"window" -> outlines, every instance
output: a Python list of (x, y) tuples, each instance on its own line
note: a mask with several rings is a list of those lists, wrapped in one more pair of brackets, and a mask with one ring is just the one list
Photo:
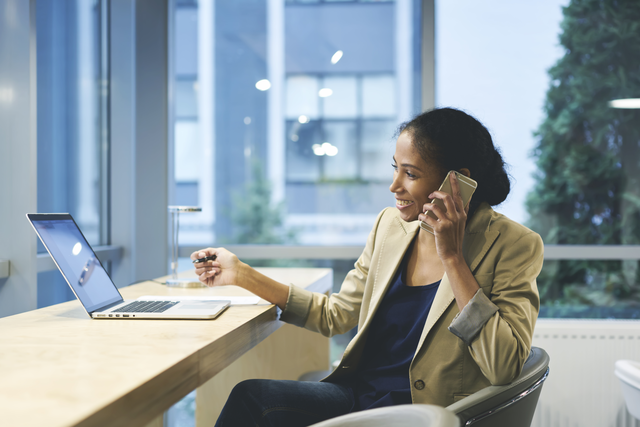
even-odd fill
[[(336, 181), (367, 182), (387, 182), (389, 178), (388, 164), (393, 152), (392, 138), (396, 121), (394, 76), (390, 75), (375, 76), (359, 75), (325, 76), (294, 75), (287, 78), (286, 88), (287, 92), (287, 183), (288, 189), (301, 182), (316, 183)], [(302, 98), (297, 97), (298, 93), (304, 93)]]
[[(378, 212), (396, 202), (388, 189), (394, 172), (391, 167), (396, 126), (420, 111), (419, 63), (420, 0), (388, 1), (280, 1), (254, 2), (238, 0), (231, 2), (176, 2), (172, 11), (175, 30), (172, 42), (174, 75), (172, 79), (174, 130), (175, 203), (201, 205), (202, 212), (180, 216), (180, 243), (184, 253), (201, 246), (243, 244), (364, 245)], [(338, 285), (354, 261), (286, 259), (279, 264), (335, 267), (341, 271), (335, 275)], [(189, 398), (170, 411), (169, 419), (193, 413)], [(336, 337), (331, 356), (337, 358), (349, 337)]]
[[(415, 22), (420, 2), (409, 2), (414, 6), (397, 8), (395, 2), (269, 2), (249, 8), (243, 1), (212, 5), (179, 1), (174, 8), (174, 126), (175, 204), (199, 204), (204, 212), (181, 217), (180, 243), (186, 246), (253, 242), (240, 240), (240, 236), (268, 234), (274, 230), (246, 230), (256, 224), (240, 223), (240, 212), (251, 200), (263, 207), (260, 214), (274, 217), (267, 223), (278, 224), (273, 243), (332, 244), (363, 244), (378, 211), (395, 203), (388, 189), (392, 175), (393, 138), (397, 125), (419, 111), (419, 88), (412, 83), (420, 58), (414, 55), (421, 34)], [(401, 27), (411, 29), (410, 49), (399, 49)], [(399, 78), (411, 83), (399, 86)]]
[(620, 30), (638, 14), (638, 6), (613, 4), (603, 9), (598, 2), (580, 4), (563, 0), (532, 3), (436, 1), (437, 105), (461, 107), (488, 125), (514, 177), (511, 197), (497, 210), (541, 233), (546, 246), (545, 262), (538, 284), (542, 302), (541, 317), (639, 318), (640, 297), (638, 293), (640, 251), (633, 246), (623, 248), (616, 245), (637, 245), (640, 240), (638, 192), (640, 131), (636, 123), (640, 121), (639, 109), (620, 109), (614, 100), (638, 97), (640, 87), (628, 84), (625, 76), (636, 66), (624, 60), (638, 55), (637, 34)]
[[(108, 93), (107, 28), (106, 1), (51, 2), (38, 0), (36, 4), (37, 48), (37, 78), (38, 192), (37, 199), (39, 212), (70, 212), (91, 245), (109, 244), (108, 189)], [(46, 306), (75, 298), (57, 270), (38, 274), (38, 307)], [(39, 252), (46, 252), (40, 243)]]

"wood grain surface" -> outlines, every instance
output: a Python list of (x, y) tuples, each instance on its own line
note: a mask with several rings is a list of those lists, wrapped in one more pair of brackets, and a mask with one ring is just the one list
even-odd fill
[[(91, 320), (77, 300), (0, 319), (0, 398), (1, 426), (132, 426), (157, 425), (159, 416), (172, 405), (194, 389), (206, 383), (282, 326), (277, 317), (276, 307), (263, 301), (259, 305), (230, 307), (217, 320)], [(330, 269), (296, 269), (262, 268), (263, 273), (281, 282), (325, 293), (332, 287), (332, 273)], [(248, 295), (247, 291), (235, 286), (212, 288), (170, 288), (151, 281), (119, 289), (126, 300), (146, 295)], [(290, 355), (300, 370), (321, 365), (315, 359), (294, 351)], [(273, 337), (282, 345), (298, 346), (285, 335)], [(328, 342), (318, 335), (319, 348), (326, 347), (326, 359), (328, 364)], [(292, 327), (292, 337), (304, 330)], [(267, 360), (290, 356), (272, 355)]]

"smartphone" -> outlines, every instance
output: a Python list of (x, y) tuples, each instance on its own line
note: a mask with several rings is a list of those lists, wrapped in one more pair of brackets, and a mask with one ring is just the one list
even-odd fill
[[(439, 189), (441, 191), (451, 195), (452, 191), (450, 180), (450, 174), (455, 172), (459, 184), (461, 196), (463, 203), (463, 207), (466, 208), (473, 194), (477, 187), (477, 182), (455, 171), (449, 171)], [(432, 234), (434, 234), (431, 226), (420, 220), (420, 227), (424, 230)], [(433, 199), (431, 203), (436, 204), (446, 211), (443, 201), (439, 199)], [(437, 220), (436, 215), (429, 211), (425, 214)]]

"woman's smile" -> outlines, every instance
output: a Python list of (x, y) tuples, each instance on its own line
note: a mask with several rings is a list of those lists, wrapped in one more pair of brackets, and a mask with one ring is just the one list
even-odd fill
[(398, 208), (399, 209), (404, 209), (414, 204), (414, 201), (396, 199), (396, 205)]

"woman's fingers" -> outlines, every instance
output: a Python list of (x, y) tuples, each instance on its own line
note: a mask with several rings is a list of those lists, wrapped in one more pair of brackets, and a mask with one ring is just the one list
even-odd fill
[(217, 253), (217, 249), (213, 248), (205, 248), (207, 249), (203, 249), (196, 251), (195, 251), (190, 255), (190, 259), (193, 261), (207, 257), (218, 254)]
[[(424, 211), (430, 211), (436, 216), (436, 221), (447, 219), (447, 211), (437, 204), (433, 203), (424, 205)], [(447, 193), (437, 191), (429, 195), (442, 200), (446, 197), (451, 198)], [(424, 216), (427, 216), (425, 212)], [(446, 202), (445, 205), (446, 207)]]

